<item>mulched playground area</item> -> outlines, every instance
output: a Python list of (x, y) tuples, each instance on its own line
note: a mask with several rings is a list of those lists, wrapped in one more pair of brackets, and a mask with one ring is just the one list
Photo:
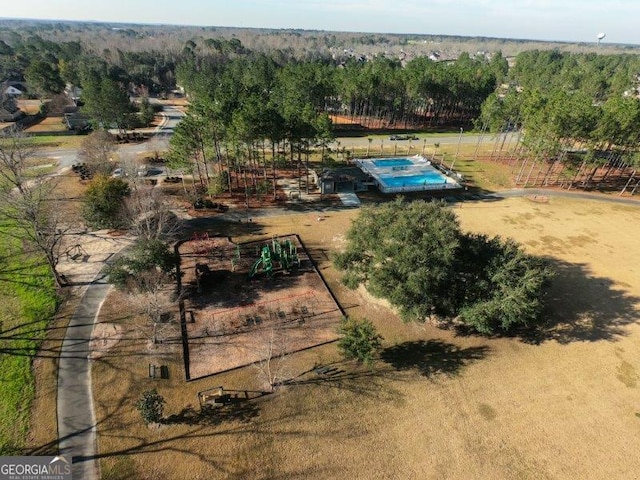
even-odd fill
[(309, 257), (298, 235), (289, 235), (236, 244), (229, 238), (200, 234), (181, 244), (179, 250), (181, 260), (182, 282), (185, 294), (186, 333), (188, 349), (189, 375), (191, 379), (207, 376), (254, 363), (268, 356), (272, 357), (305, 349), (337, 339), (337, 328), (343, 313)]

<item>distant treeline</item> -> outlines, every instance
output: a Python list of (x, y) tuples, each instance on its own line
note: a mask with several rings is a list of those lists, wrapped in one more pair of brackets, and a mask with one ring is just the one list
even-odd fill
[[(267, 139), (314, 140), (320, 116), (342, 116), (362, 125), (395, 128), (462, 127), (494, 132), (523, 131), (521, 151), (540, 160), (565, 162), (566, 152), (585, 150), (588, 155), (573, 162), (626, 168), (635, 164), (640, 122), (640, 56), (627, 53), (608, 54), (612, 47), (583, 46), (586, 52), (572, 53), (559, 48), (522, 51), (509, 62), (499, 50), (457, 54), (453, 59), (442, 53), (447, 41), (476, 41), (499, 42), (495, 39), (458, 39), (439, 36), (440, 43), (420, 36), (272, 30), (26, 22), (18, 28), (10, 22), (0, 22), (0, 79), (26, 82), (30, 94), (40, 98), (59, 93), (67, 84), (84, 88), (85, 111), (100, 125), (114, 124), (126, 129), (131, 115), (126, 95), (164, 95), (182, 86), (193, 104), (191, 113), (214, 125), (217, 139)], [(283, 38), (290, 45), (277, 48)], [(521, 47), (538, 44), (519, 42)], [(571, 44), (559, 44), (566, 50)]]

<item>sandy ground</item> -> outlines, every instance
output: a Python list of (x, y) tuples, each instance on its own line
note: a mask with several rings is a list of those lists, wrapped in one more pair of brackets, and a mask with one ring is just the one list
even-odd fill
[[(350, 315), (372, 319), (384, 337), (384, 349), (374, 371), (341, 362), (334, 344), (295, 354), (296, 382), (238, 410), (220, 410), (213, 418), (197, 412), (197, 392), (217, 385), (242, 390), (258, 385), (253, 369), (240, 369), (188, 384), (180, 377), (181, 359), (168, 351), (163, 356), (173, 375), (168, 381), (148, 380), (147, 361), (140, 361), (140, 354), (148, 354), (146, 341), (137, 341), (130, 329), (108, 358), (94, 364), (94, 382), (103, 473), (111, 478), (233, 478), (476, 479), (480, 478), (583, 479), (638, 479), (640, 439), (640, 348), (640, 275), (636, 260), (640, 255), (638, 208), (550, 197), (544, 202), (523, 198), (489, 202), (468, 202), (454, 208), (464, 229), (516, 239), (533, 253), (549, 256), (558, 272), (551, 291), (547, 325), (530, 338), (491, 338), (461, 335), (426, 324), (404, 324), (382, 302), (372, 302), (366, 294), (344, 289), (330, 263), (330, 253), (344, 245), (344, 235), (355, 212), (332, 212), (320, 223), (310, 214), (258, 219), (251, 235), (298, 232), (343, 307)], [(143, 426), (132, 405), (146, 388), (157, 388), (167, 399), (168, 424), (153, 431)], [(316, 364), (335, 365), (336, 374), (322, 379), (310, 371)], [(104, 322), (115, 321), (121, 314), (117, 301), (106, 308)]]
[[(190, 292), (185, 302), (185, 307), (192, 322), (186, 323), (189, 342), (190, 376), (196, 378), (251, 364), (265, 357), (274, 357), (328, 342), (337, 339), (337, 328), (342, 314), (295, 236), (288, 236), (277, 239), (280, 243), (291, 242), (297, 249), (299, 265), (286, 274), (275, 261), (273, 277), (258, 269), (253, 279), (248, 278), (251, 267), (259, 256), (256, 251), (272, 241), (268, 240), (241, 245), (241, 258), (236, 258), (236, 245), (221, 236), (205, 240), (192, 240), (180, 246), (183, 284)], [(196, 288), (195, 264), (207, 269), (209, 275), (201, 280), (200, 290)]]
[(67, 235), (65, 241), (59, 266), (59, 270), (68, 280), (71, 284), (81, 286), (93, 281), (104, 266), (118, 251), (132, 243), (133, 238), (111, 233), (105, 230), (95, 232), (85, 232)]

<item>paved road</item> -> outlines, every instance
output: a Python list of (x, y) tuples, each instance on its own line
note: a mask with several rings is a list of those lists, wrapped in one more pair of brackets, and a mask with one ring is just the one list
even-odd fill
[(100, 280), (88, 286), (76, 310), (72, 316), (65, 335), (59, 360), (58, 375), (58, 399), (57, 404), (59, 448), (61, 454), (70, 456), (73, 460), (72, 470), (73, 478), (88, 480), (100, 479), (98, 461), (93, 459), (97, 453), (96, 432), (96, 422), (91, 385), (91, 364), (88, 358), (90, 351), (90, 340), (95, 321), (101, 306), (111, 286)]
[[(162, 113), (163, 119), (162, 123), (155, 129), (155, 134), (159, 137), (168, 139), (171, 135), (180, 121), (184, 117), (184, 113), (174, 106), (166, 105)], [(44, 157), (57, 161), (60, 167), (69, 167), (78, 162), (77, 149), (60, 148), (43, 149)], [(155, 147), (149, 141), (137, 143), (123, 144), (118, 148), (122, 153), (136, 155), (142, 153), (149, 152)]]
[[(397, 145), (399, 150), (407, 149), (411, 142), (414, 151), (419, 151), (425, 144), (427, 149), (432, 149), (435, 142), (442, 146), (453, 144), (477, 144), (480, 139), (483, 144), (496, 142), (496, 136), (491, 134), (480, 135), (476, 133), (459, 135), (459, 134), (444, 133), (442, 134), (430, 134), (426, 135), (416, 134), (419, 138), (410, 142), (407, 140), (396, 141), (390, 139), (388, 135), (384, 136), (371, 136), (372, 140), (370, 145), (372, 152), (380, 149), (381, 141), (386, 149), (393, 145)], [(362, 148), (366, 148), (369, 143), (368, 136), (362, 137), (339, 137), (330, 145), (332, 149), (338, 147), (337, 142), (340, 142), (340, 147), (350, 148), (355, 147)], [(518, 133), (511, 133), (506, 135), (505, 144), (516, 141)], [(501, 134), (501, 140), (505, 136)]]
[[(435, 142), (441, 145), (457, 144), (460, 139), (460, 144), (477, 144), (480, 139), (483, 144), (495, 142), (496, 137), (491, 135), (466, 134), (461, 137), (449, 134), (443, 134), (435, 136), (427, 136), (411, 142), (414, 152), (420, 151), (425, 144), (427, 149), (432, 149)], [(184, 115), (177, 107), (166, 105), (163, 113), (165, 120), (161, 125), (156, 128), (156, 134), (161, 138), (169, 138)], [(68, 167), (77, 162), (77, 149), (59, 148), (45, 149), (46, 157), (57, 161), (61, 167)], [(365, 148), (369, 143), (367, 137), (340, 137), (329, 146), (336, 149), (340, 141), (340, 147), (348, 148)], [(122, 153), (135, 155), (151, 151), (154, 147), (148, 142), (122, 144), (119, 148)], [(397, 144), (399, 152), (409, 147), (409, 141), (391, 141), (386, 137), (382, 137), (383, 144), (387, 149), (392, 145)], [(381, 142), (380, 138), (375, 138), (371, 144), (372, 153), (380, 148)], [(515, 141), (515, 136), (511, 141), (507, 138), (506, 142)]]

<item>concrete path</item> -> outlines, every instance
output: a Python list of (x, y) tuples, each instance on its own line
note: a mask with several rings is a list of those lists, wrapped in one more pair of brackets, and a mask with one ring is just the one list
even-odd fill
[(73, 458), (72, 474), (74, 478), (86, 480), (96, 480), (100, 478), (98, 461), (94, 459), (97, 452), (96, 421), (93, 403), (91, 384), (91, 366), (88, 356), (90, 352), (89, 344), (95, 320), (102, 304), (111, 286), (102, 280), (88, 286), (68, 325), (60, 356), (58, 372), (58, 429), (60, 454)]
[(78, 254), (62, 258), (60, 270), (75, 286), (82, 286), (81, 297), (67, 327), (60, 354), (58, 370), (57, 406), (59, 449), (61, 454), (66, 455), (73, 459), (72, 471), (74, 479), (96, 480), (100, 478), (99, 465), (95, 457), (97, 453), (96, 420), (93, 404), (91, 380), (90, 341), (94, 325), (102, 304), (111, 286), (105, 280), (104, 268), (107, 263), (116, 259), (121, 251), (131, 243), (131, 239), (127, 237), (110, 238), (105, 232), (91, 232), (69, 237), (70, 245), (78, 244), (71, 251)]

